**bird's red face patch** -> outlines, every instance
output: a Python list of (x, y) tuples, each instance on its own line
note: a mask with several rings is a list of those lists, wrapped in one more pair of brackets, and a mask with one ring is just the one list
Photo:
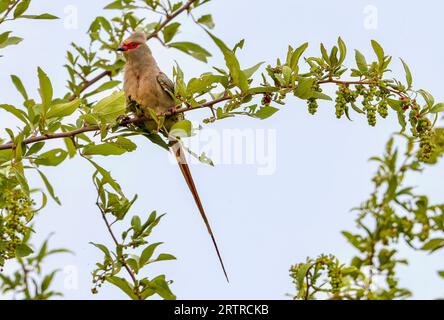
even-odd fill
[(130, 42), (128, 43), (124, 43), (116, 50), (121, 51), (127, 51), (135, 49), (136, 49), (142, 44), (135, 42)]

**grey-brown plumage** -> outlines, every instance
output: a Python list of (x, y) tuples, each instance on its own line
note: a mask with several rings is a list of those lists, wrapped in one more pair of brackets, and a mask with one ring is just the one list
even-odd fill
[[(159, 68), (149, 48), (146, 44), (146, 35), (140, 32), (136, 32), (123, 42), (118, 50), (123, 51), (126, 61), (124, 80), (124, 91), (127, 98), (127, 102), (136, 104), (142, 111), (146, 118), (151, 118), (149, 109), (152, 109), (158, 116), (174, 110), (175, 104), (172, 94), (174, 94), (174, 84)], [(180, 147), (180, 143), (176, 143), (171, 149), (175, 155), (182, 173), (191, 192), (209, 233), (211, 237), (224, 273), (228, 282), (228, 277), (213, 233), (207, 218), (199, 196), (188, 165), (186, 162), (183, 149)]]

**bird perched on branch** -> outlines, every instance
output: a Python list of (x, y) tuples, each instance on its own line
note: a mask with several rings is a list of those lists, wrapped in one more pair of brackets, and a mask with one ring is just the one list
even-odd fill
[[(171, 127), (172, 123), (176, 122), (183, 119), (183, 114), (175, 114), (175, 102), (172, 96), (174, 93), (174, 83), (160, 70), (152, 53), (146, 43), (146, 35), (141, 32), (136, 32), (126, 39), (117, 50), (123, 52), (126, 60), (124, 79), (124, 90), (128, 105), (135, 105), (143, 114), (146, 119), (152, 119), (153, 111), (157, 116), (168, 115), (165, 121), (166, 127)], [(163, 133), (167, 136), (172, 144), (171, 148), (177, 160), (182, 173), (191, 192), (213, 242), (214, 246), (227, 281), (228, 277), (216, 241), (200, 199), (182, 148), (180, 142), (176, 138), (169, 136), (165, 129)], [(153, 121), (145, 123), (146, 129), (151, 130), (150, 125)]]

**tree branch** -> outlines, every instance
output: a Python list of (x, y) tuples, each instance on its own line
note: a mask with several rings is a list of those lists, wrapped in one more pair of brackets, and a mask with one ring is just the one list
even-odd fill
[[(92, 125), (76, 129), (72, 131), (57, 133), (50, 133), (32, 137), (23, 140), (21, 143), (25, 145), (47, 140), (63, 138), (73, 138), (80, 134), (88, 132), (94, 132), (100, 130), (99, 125)], [(226, 101), (231, 100), (233, 97), (226, 93), (221, 97), (194, 107), (177, 105), (175, 111), (166, 113), (163, 115), (167, 116), (205, 108), (213, 108), (214, 105)], [(321, 84), (326, 84), (359, 85), (370, 85), (375, 83), (364, 81), (342, 81), (330, 79), (331, 80), (325, 80), (318, 82)], [(126, 126), (143, 122), (146, 118), (140, 116), (139, 117), (125, 118), (117, 124), (120, 126)], [(0, 145), (0, 150), (15, 149), (16, 145), (12, 142)], [(251, 95), (261, 95), (267, 93), (267, 91), (258, 91)], [(393, 91), (393, 93), (403, 97), (399, 92)], [(291, 88), (282, 88), (285, 89), (293, 89)]]

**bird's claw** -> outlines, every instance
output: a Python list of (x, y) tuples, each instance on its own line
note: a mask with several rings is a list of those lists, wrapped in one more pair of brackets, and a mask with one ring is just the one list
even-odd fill
[(120, 115), (119, 115), (116, 120), (118, 122), (116, 123), (122, 124), (129, 121), (131, 119), (128, 115), (124, 114)]
[(177, 111), (177, 107), (175, 106), (168, 108), (166, 112), (165, 111), (165, 115), (174, 115)]

